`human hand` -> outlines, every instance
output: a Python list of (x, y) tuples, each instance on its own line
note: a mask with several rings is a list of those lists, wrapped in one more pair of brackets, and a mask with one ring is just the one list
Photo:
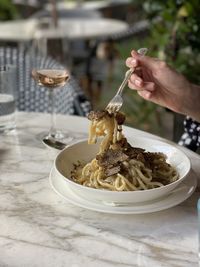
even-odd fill
[(184, 76), (173, 69), (163, 61), (158, 59), (146, 56), (140, 56), (134, 49), (131, 53), (131, 57), (127, 58), (126, 65), (130, 68), (140, 67), (132, 75), (128, 83), (129, 88), (137, 90), (138, 94), (144, 98), (160, 105), (168, 108), (176, 112), (181, 113), (187, 115), (195, 115), (192, 113), (200, 112), (199, 108), (196, 107), (194, 112), (194, 101), (197, 102), (194, 96), (200, 98), (200, 89), (190, 83)]

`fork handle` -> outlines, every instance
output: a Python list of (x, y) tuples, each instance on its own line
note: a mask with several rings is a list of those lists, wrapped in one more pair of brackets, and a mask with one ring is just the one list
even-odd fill
[(124, 79), (119, 88), (117, 92), (117, 95), (122, 95), (123, 90), (132, 74), (134, 72), (135, 68), (133, 68), (127, 71)]

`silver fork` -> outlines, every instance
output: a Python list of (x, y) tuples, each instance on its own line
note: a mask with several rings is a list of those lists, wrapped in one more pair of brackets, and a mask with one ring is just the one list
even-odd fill
[[(106, 108), (106, 110), (110, 113), (117, 113), (121, 108), (123, 104), (123, 100), (122, 95), (124, 89), (128, 81), (132, 74), (135, 70), (135, 68), (128, 70), (125, 75), (125, 77), (118, 90), (114, 97), (111, 99)], [(146, 48), (141, 48), (137, 50), (138, 53), (143, 56), (147, 53), (148, 49)]]

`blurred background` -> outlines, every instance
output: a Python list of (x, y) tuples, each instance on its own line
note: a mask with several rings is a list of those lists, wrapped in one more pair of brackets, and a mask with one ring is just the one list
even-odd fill
[[(41, 49), (40, 53), (45, 53), (55, 57), (56, 55), (58, 61), (62, 49), (62, 64), (66, 64), (79, 84), (84, 93), (90, 101), (93, 109), (103, 109), (114, 94), (124, 77), (126, 71), (125, 60), (129, 56), (132, 49), (136, 50), (141, 47), (149, 47), (149, 55), (157, 57), (165, 60), (171, 65), (181, 72), (190, 80), (195, 83), (200, 83), (200, 78), (199, 74), (200, 64), (200, 4), (199, 0), (147, 0), (142, 1), (138, 0), (127, 0), (77, 1), (17, 0), (0, 0), (0, 42), (1, 47), (5, 46), (21, 48), (23, 46), (26, 51), (33, 49)], [(69, 18), (75, 20), (80, 18), (91, 19), (87, 27), (94, 27), (94, 19), (109, 19), (124, 22), (126, 26), (123, 30), (97, 35), (87, 36), (71, 39), (66, 36), (50, 39), (45, 44), (45, 48), (41, 45), (35, 46), (35, 42), (36, 34), (31, 38), (27, 40), (16, 38), (16, 40), (6, 39), (7, 34), (5, 28), (1, 28), (2, 25), (11, 21), (23, 21), (39, 19), (41, 28), (49, 27), (50, 24), (55, 27), (59, 22), (59, 18)], [(177, 141), (183, 130), (183, 116), (175, 114), (167, 109), (158, 106), (146, 101), (141, 98), (133, 91), (126, 89), (124, 96), (125, 102), (123, 109), (127, 116), (126, 125), (147, 131), (172, 140)]]

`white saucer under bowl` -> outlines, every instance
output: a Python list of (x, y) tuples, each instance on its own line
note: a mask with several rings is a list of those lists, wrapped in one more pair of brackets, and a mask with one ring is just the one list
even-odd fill
[(155, 200), (125, 205), (120, 206), (112, 205), (112, 203), (106, 203), (98, 201), (94, 202), (95, 201), (89, 201), (78, 195), (73, 192), (65, 182), (61, 176), (56, 175), (56, 171), (54, 167), (53, 167), (50, 173), (49, 180), (51, 186), (55, 192), (69, 202), (77, 206), (91, 210), (101, 212), (115, 214), (140, 214), (156, 212), (170, 208), (179, 204), (191, 196), (195, 189), (197, 185), (197, 179), (194, 173), (191, 171), (187, 178), (179, 185), (166, 196)]

